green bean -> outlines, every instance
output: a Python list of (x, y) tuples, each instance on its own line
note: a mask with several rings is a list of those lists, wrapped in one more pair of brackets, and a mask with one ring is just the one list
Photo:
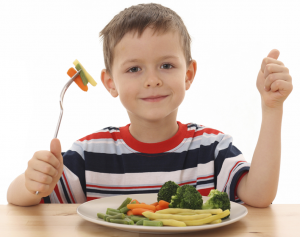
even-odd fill
[(143, 216), (131, 215), (127, 217), (131, 219), (133, 217), (139, 217), (146, 218)]
[(110, 219), (111, 224), (112, 223), (125, 224), (129, 225), (133, 225), (135, 223), (131, 220), (126, 218), (122, 219)]
[(101, 213), (97, 213), (97, 217), (103, 219), (104, 219), (104, 217), (106, 214)]
[(162, 226), (163, 226), (163, 225), (162, 221), (152, 221), (144, 220), (143, 222), (143, 226), (160, 226), (158, 227)]
[(107, 221), (107, 218), (111, 216), (112, 215), (105, 215), (103, 219), (105, 221)]
[(147, 218), (143, 218), (145, 219), (141, 219), (135, 223), (137, 224), (135, 225), (143, 225), (143, 221), (146, 220), (150, 220)]
[(130, 209), (127, 208), (127, 206), (124, 207), (119, 210), (121, 213), (127, 213)]
[(107, 211), (106, 214), (111, 215), (111, 216), (119, 214), (119, 212), (109, 211)]
[(110, 219), (124, 219), (125, 217), (126, 216), (122, 213), (119, 213), (119, 214), (112, 216), (106, 218), (106, 221), (110, 222)]
[(131, 202), (132, 198), (128, 198), (130, 197), (126, 198), (123, 202), (119, 207), (119, 208), (116, 209), (119, 210), (124, 207), (128, 205), (126, 204), (129, 204)]
[(132, 216), (129, 218), (135, 222), (135, 223), (142, 219), (149, 219), (143, 216)]
[(106, 218), (112, 216), (110, 215), (105, 214), (101, 213), (97, 213), (97, 217), (103, 219), (105, 222), (106, 220)]
[(129, 225), (134, 225), (134, 221), (133, 221), (129, 218), (127, 217), (122, 220), (127, 220)]
[(120, 213), (120, 210), (115, 209), (111, 208), (107, 208), (106, 214), (108, 214), (109, 211), (111, 211), (115, 212)]

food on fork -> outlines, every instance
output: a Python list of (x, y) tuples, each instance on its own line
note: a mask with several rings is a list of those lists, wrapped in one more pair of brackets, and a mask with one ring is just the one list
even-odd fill
[(94, 80), (78, 60), (77, 59), (72, 63), (74, 64), (77, 71), (75, 69), (71, 67), (67, 72), (68, 75), (72, 78), (77, 72), (78, 71), (81, 70), (79, 75), (74, 79), (74, 81), (79, 87), (81, 89), (84, 91), (88, 91), (88, 87), (87, 84), (89, 83), (96, 87), (97, 84), (95, 80)]
[[(82, 69), (82, 71), (81, 71), (82, 73), (80, 73), (80, 75), (84, 74), (86, 79), (87, 79), (87, 80), (91, 85), (96, 86), (97, 84), (96, 82), (86, 70), (80, 62), (76, 59), (73, 63), (75, 67), (78, 71), (81, 69)], [(79, 67), (80, 69), (78, 69)]]
[[(83, 84), (83, 83), (82, 79), (80, 75), (78, 75), (74, 80), (74, 81), (80, 88), (81, 89), (84, 91), (87, 91), (88, 90), (88, 86)], [(71, 67), (67, 72), (67, 73), (71, 78), (78, 72), (73, 68)]]

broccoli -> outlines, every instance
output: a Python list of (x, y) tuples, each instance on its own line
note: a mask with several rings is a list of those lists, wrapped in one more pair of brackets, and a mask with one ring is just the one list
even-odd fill
[(168, 181), (163, 184), (158, 193), (157, 199), (158, 203), (160, 200), (163, 200), (170, 203), (171, 199), (172, 196), (176, 194), (177, 189), (179, 186), (179, 185), (172, 181)]
[(202, 207), (203, 202), (202, 195), (197, 191), (195, 187), (187, 184), (186, 185), (180, 186), (177, 190), (176, 194), (172, 196), (171, 201), (169, 205), (169, 208), (175, 208), (194, 209), (201, 209)]
[[(229, 198), (227, 193), (225, 192), (221, 192), (216, 189), (212, 189), (208, 195), (209, 199), (203, 204), (202, 209), (221, 209), (224, 211), (228, 209), (229, 211), (231, 207)], [(229, 217), (230, 215), (229, 213), (229, 215), (221, 219), (223, 220)]]

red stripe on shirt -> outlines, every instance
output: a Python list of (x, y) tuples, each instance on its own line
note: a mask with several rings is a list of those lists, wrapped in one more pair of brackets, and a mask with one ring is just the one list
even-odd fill
[[(116, 141), (119, 139), (122, 139), (121, 136), (120, 132), (118, 130), (110, 132), (111, 131), (103, 131), (96, 133), (91, 134), (80, 139), (77, 141), (83, 141), (87, 140), (88, 141), (94, 139), (104, 139), (113, 138), (115, 142)], [(194, 137), (202, 135), (205, 133), (208, 134), (213, 134), (217, 135), (221, 133), (222, 134), (223, 134), (222, 132), (215, 129), (209, 128), (205, 128), (201, 130), (196, 132), (194, 131), (196, 130), (188, 130), (186, 134), (186, 138)], [(124, 127), (126, 127), (125, 125)]]
[(85, 186), (90, 187), (98, 188), (111, 189), (137, 189), (152, 188), (161, 188), (161, 185), (157, 186), (143, 186), (127, 187), (111, 187), (107, 186), (91, 185), (88, 184)]
[(117, 141), (118, 139), (122, 139), (119, 131), (109, 132), (111, 131), (101, 131), (103, 132), (94, 133), (84, 137), (78, 140), (79, 141), (88, 141), (94, 139), (106, 139), (113, 138), (114, 141)]
[(203, 135), (204, 133), (209, 134), (213, 134), (217, 135), (221, 133), (222, 134), (223, 134), (222, 132), (215, 129), (209, 128), (205, 128), (203, 129), (194, 133), (196, 134), (191, 136), (194, 137), (195, 137)]
[(238, 161), (233, 167), (230, 172), (228, 176), (228, 178), (225, 185), (224, 186), (223, 190), (222, 190), (224, 193), (225, 187), (226, 187), (229, 180), (231, 174), (233, 170), (239, 163), (243, 162), (243, 163), (246, 161)]
[(197, 180), (203, 179), (214, 178), (214, 175), (209, 175), (211, 176), (202, 177), (198, 177)]
[(172, 149), (181, 143), (184, 138), (196, 137), (205, 134), (203, 133), (210, 134), (218, 134), (223, 133), (215, 129), (209, 128), (205, 128), (195, 133), (195, 130), (188, 130), (187, 124), (183, 124), (177, 120), (177, 124), (179, 125), (177, 133), (169, 139), (161, 142), (150, 144), (152, 143), (144, 143), (137, 140), (132, 136), (129, 130), (130, 123), (118, 129), (120, 130), (110, 131), (103, 131), (91, 134), (80, 139), (77, 141), (88, 141), (94, 139), (112, 139), (115, 141), (121, 139), (134, 150), (144, 153), (148, 153), (152, 154), (157, 153), (161, 153), (166, 151)]
[(71, 191), (68, 183), (64, 172), (62, 174), (64, 178), (66, 184), (71, 198), (73, 203), (75, 203), (75, 200), (74, 199)]
[(58, 199), (60, 203), (63, 203), (63, 201), (60, 195), (59, 188), (58, 190), (58, 185), (56, 184), (54, 189), (55, 193), (56, 194)]
[(189, 184), (196, 183), (196, 181), (189, 181), (191, 182), (186, 182), (178, 184), (180, 186), (184, 186), (182, 185)]
[[(105, 186), (93, 185), (87, 184), (86, 187), (95, 188), (112, 189), (139, 189), (156, 188), (161, 188), (162, 186), (163, 185), (149, 186), (138, 186), (128, 187), (130, 186), (126, 187), (119, 187)], [(188, 181), (190, 182), (186, 182), (178, 184), (180, 186), (184, 186), (182, 185), (196, 183), (196, 181)], [(202, 177), (198, 177), (197, 180), (204, 179), (212, 178), (215, 176), (213, 175), (209, 175), (211, 176)]]
[(196, 190), (203, 196), (208, 196), (208, 195), (213, 188), (214, 190), (214, 187), (210, 187), (212, 188), (200, 189)]

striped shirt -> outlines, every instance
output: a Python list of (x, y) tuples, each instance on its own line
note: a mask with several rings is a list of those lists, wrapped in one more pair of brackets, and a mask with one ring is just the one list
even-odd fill
[(74, 142), (69, 150), (62, 153), (64, 165), (62, 176), (50, 195), (42, 199), (41, 203), (81, 203), (99, 198), (117, 195), (125, 195), (147, 193), (157, 193), (164, 183), (171, 180), (180, 185), (188, 184), (194, 186), (203, 196), (207, 196), (212, 188), (227, 193), (231, 201), (244, 204), (237, 196), (237, 189), (239, 181), (250, 170), (250, 165), (239, 150), (232, 143), (232, 137), (215, 129), (193, 123), (183, 124), (177, 120), (178, 128), (177, 133), (169, 139), (158, 143), (144, 143), (135, 139), (129, 131), (130, 123), (122, 127), (107, 127), (80, 139)]

